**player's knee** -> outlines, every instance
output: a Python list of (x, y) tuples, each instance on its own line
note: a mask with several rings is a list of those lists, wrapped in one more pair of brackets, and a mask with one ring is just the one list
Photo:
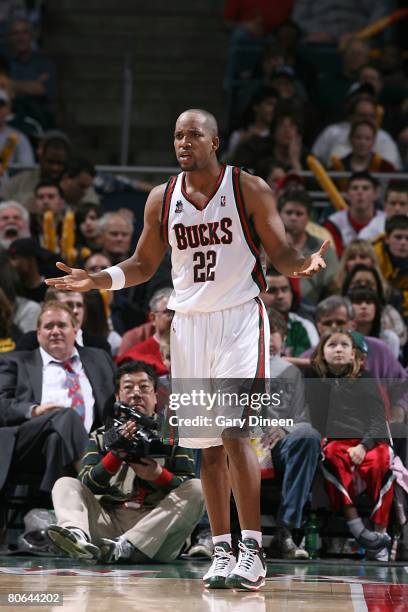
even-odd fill
[(246, 448), (252, 450), (252, 446), (248, 434), (242, 435), (239, 434), (243, 432), (237, 431), (237, 435), (232, 434), (228, 435), (228, 434), (222, 436), (224, 447), (229, 455), (234, 454), (245, 452)]
[(201, 469), (206, 468), (217, 467), (221, 460), (225, 459), (225, 452), (224, 448), (221, 444), (220, 446), (215, 446), (207, 448), (201, 450)]

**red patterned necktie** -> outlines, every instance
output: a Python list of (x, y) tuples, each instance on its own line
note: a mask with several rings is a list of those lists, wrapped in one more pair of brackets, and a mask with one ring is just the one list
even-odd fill
[(70, 359), (60, 363), (66, 372), (66, 386), (68, 390), (68, 395), (71, 400), (71, 407), (77, 412), (83, 422), (85, 419), (85, 404), (80, 385), (79, 380), (79, 376), (74, 370), (72, 366), (72, 362), (77, 358), (75, 356), (70, 358)]

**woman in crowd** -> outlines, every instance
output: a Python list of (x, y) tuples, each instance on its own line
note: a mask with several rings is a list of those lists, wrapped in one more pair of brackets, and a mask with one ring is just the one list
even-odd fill
[(271, 133), (269, 137), (261, 139), (254, 135), (238, 145), (232, 160), (234, 165), (255, 169), (262, 161), (267, 159), (271, 165), (279, 166), (283, 168), (285, 172), (300, 172), (305, 166), (306, 155), (303, 147), (302, 132), (302, 126), (297, 116), (286, 110), (281, 110), (276, 116), (271, 127)]
[[(340, 260), (337, 278), (336, 288), (339, 293), (342, 293), (342, 289), (347, 276), (356, 265), (364, 265), (376, 271), (376, 276), (380, 279), (382, 288), (379, 292), (381, 291), (387, 304), (391, 304), (397, 311), (401, 311), (402, 299), (401, 293), (393, 288), (385, 279), (380, 269), (376, 253), (371, 243), (363, 239), (358, 238), (351, 241), (346, 247)], [(397, 331), (398, 335), (400, 335), (400, 331)]]
[[(391, 289), (383, 279), (377, 267), (373, 267), (362, 264), (358, 264), (352, 268), (346, 277), (343, 284), (342, 291), (342, 295), (348, 295), (350, 291), (360, 287), (364, 288), (368, 288), (375, 292), (381, 307), (381, 332), (388, 330), (392, 330), (398, 336), (399, 342), (399, 348), (402, 349), (407, 341), (407, 331), (406, 326), (398, 310), (392, 304), (388, 303), (391, 296)], [(396, 302), (400, 307), (401, 301), (401, 296), (394, 290), (393, 298), (399, 300)]]
[(240, 143), (244, 142), (253, 136), (257, 136), (261, 140), (270, 136), (271, 126), (273, 119), (278, 98), (278, 93), (270, 87), (266, 87), (257, 92), (252, 98), (248, 107), (244, 112), (240, 127), (232, 132), (228, 140), (227, 149), (224, 154), (224, 158), (227, 160), (234, 158), (236, 148)]
[(383, 307), (377, 294), (372, 288), (362, 285), (353, 288), (348, 291), (347, 296), (351, 301), (355, 315), (354, 322), (356, 330), (365, 336), (369, 336), (378, 338), (384, 341), (397, 359), (399, 358), (400, 350), (400, 342), (396, 333), (391, 329), (384, 329), (382, 322), (382, 315)]
[(271, 134), (273, 146), (271, 152), (274, 163), (284, 168), (286, 172), (292, 171), (299, 172), (305, 167), (305, 152), (303, 148), (302, 133), (302, 126), (298, 119), (293, 113), (289, 112), (281, 111), (276, 117), (272, 126)]
[[(325, 439), (323, 449), (324, 459), (322, 466), (325, 485), (332, 507), (337, 511), (343, 511), (350, 531), (360, 545), (365, 548), (369, 557), (383, 561), (388, 560), (388, 549), (390, 538), (386, 532), (393, 496), (393, 476), (390, 468), (392, 456), (388, 437), (383, 403), (377, 386), (361, 366), (352, 335), (341, 330), (333, 330), (322, 336), (310, 368), (304, 374), (309, 379), (306, 387), (307, 399), (313, 425)], [(357, 512), (354, 476), (356, 472), (364, 482), (373, 505), (371, 520), (374, 525), (374, 531), (365, 527)]]
[(83, 247), (87, 247), (92, 251), (96, 250), (99, 245), (98, 219), (102, 216), (102, 212), (98, 204), (90, 203), (84, 203), (79, 206), (75, 214), (76, 232), (76, 248), (79, 249)]
[[(110, 259), (106, 254), (95, 252), (89, 255), (83, 262), (83, 268), (90, 274), (98, 273), (113, 265)], [(99, 290), (104, 303), (104, 306), (108, 324), (109, 330), (113, 331), (113, 325), (111, 317), (111, 307), (114, 295), (112, 291), (106, 290)], [(116, 354), (111, 343), (112, 353), (114, 355)], [(111, 336), (112, 340), (113, 336)]]
[(16, 346), (15, 341), (22, 335), (17, 328), (13, 325), (13, 309), (3, 290), (0, 288), (0, 353), (6, 353), (14, 350)]
[[(352, 123), (350, 130), (349, 139), (351, 147), (351, 152), (347, 155), (340, 158), (334, 155), (331, 156), (331, 166), (333, 170), (340, 171), (358, 172), (365, 171), (370, 173), (377, 172), (395, 172), (396, 169), (392, 163), (384, 159), (377, 153), (374, 150), (377, 132), (377, 128), (374, 122), (369, 119), (361, 119)], [(339, 183), (342, 190), (346, 190), (348, 181), (344, 179), (340, 179)]]
[(36, 330), (38, 317), (40, 313), (41, 309), (39, 304), (22, 296), (22, 292), (16, 270), (11, 266), (7, 253), (0, 253), (0, 289), (2, 289), (12, 308), (12, 318), (13, 324), (17, 327), (20, 332), (24, 333), (32, 330)]
[(96, 290), (84, 293), (84, 296), (86, 308), (86, 316), (83, 325), (83, 329), (94, 335), (107, 340), (111, 348), (111, 352), (113, 357), (117, 356), (121, 342), (121, 336), (114, 330), (106, 313), (106, 304), (100, 291)]
[(337, 279), (337, 287), (340, 292), (344, 282), (344, 281), (348, 273), (358, 264), (363, 264), (372, 268), (375, 268), (379, 271), (377, 258), (373, 247), (371, 243), (358, 237), (350, 242), (345, 248), (339, 263)]

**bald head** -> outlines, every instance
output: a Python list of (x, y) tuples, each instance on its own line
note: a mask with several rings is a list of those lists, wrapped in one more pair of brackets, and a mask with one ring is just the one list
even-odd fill
[(177, 160), (182, 170), (186, 172), (198, 171), (208, 169), (216, 174), (219, 170), (219, 163), (217, 159), (217, 151), (219, 147), (219, 142), (217, 122), (213, 115), (206, 111), (201, 109), (189, 109), (181, 114), (178, 118), (175, 126), (174, 137), (174, 144)]
[(181, 114), (178, 118), (176, 123), (183, 119), (193, 116), (195, 120), (199, 121), (202, 126), (213, 136), (218, 136), (218, 125), (214, 115), (203, 109), (188, 109)]

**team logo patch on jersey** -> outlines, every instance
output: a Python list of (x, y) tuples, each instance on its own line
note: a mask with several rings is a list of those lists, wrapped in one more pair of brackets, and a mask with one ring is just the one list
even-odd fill
[(175, 213), (182, 213), (183, 209), (183, 204), (181, 200), (177, 200), (175, 209)]
[(226, 205), (226, 197), (225, 195), (221, 195), (220, 199), (220, 203), (222, 207), (225, 207)]

